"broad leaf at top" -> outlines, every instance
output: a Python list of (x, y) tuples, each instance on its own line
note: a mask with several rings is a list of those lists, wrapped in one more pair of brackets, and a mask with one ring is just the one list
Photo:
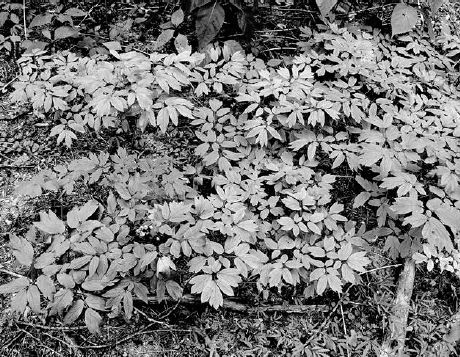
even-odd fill
[(433, 15), (437, 13), (437, 12), (441, 7), (444, 3), (444, 0), (431, 0), (429, 1), (432, 14)]
[(317, 5), (323, 17), (326, 17), (330, 12), (337, 2), (337, 0), (316, 0)]
[(403, 3), (401, 3), (396, 5), (393, 11), (391, 18), (392, 36), (393, 36), (411, 31), (416, 25), (418, 20), (418, 13), (416, 9)]
[(218, 3), (214, 2), (201, 7), (197, 10), (196, 17), (195, 25), (196, 29), (196, 33), (199, 44), (199, 48), (202, 49), (213, 40), (222, 27), (225, 17), (225, 11), (223, 7)]

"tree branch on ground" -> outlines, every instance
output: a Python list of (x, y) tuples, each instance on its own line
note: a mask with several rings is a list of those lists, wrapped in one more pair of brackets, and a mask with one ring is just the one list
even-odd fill
[(398, 283), (398, 287), (391, 314), (389, 318), (389, 329), (380, 350), (379, 357), (402, 357), (404, 353), (405, 340), (406, 336), (407, 322), (410, 309), (410, 302), (413, 290), (415, 275), (415, 263), (411, 258), (407, 258), (404, 265), (404, 268), (399, 277)]

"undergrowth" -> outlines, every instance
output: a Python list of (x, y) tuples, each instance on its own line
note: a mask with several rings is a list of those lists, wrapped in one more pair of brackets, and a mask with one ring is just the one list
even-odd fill
[[(90, 132), (113, 130), (119, 135), (136, 127), (140, 132), (151, 131), (167, 134), (174, 130), (189, 136), (195, 158), (189, 162), (176, 163), (173, 156), (131, 152), (120, 146), (115, 152), (97, 152), (41, 172), (18, 188), (19, 194), (36, 197), (50, 190), (66, 198), (79, 184), (98, 195), (58, 216), (54, 211), (40, 212), (40, 218), (24, 236), (11, 235), (10, 246), (18, 262), (28, 268), (27, 274), (0, 287), (0, 293), (12, 295), (11, 308), (21, 314), (59, 315), (67, 325), (82, 317), (91, 332), (98, 332), (103, 319), (122, 315), (128, 320), (133, 316), (134, 300), (180, 300), (184, 294), (199, 294), (201, 301), (217, 308), (223, 305), (224, 296), (233, 296), (245, 281), (255, 282), (255, 293), (266, 299), (277, 292), (298, 291), (305, 298), (314, 298), (330, 291), (341, 294), (352, 284), (359, 284), (367, 271), (381, 267), (375, 253), (376, 248), (394, 261), (410, 256), (429, 271), (435, 268), (459, 274), (458, 234), (460, 227), (459, 181), (460, 165), (458, 139), (460, 135), (459, 96), (455, 75), (458, 54), (447, 44), (458, 43), (457, 37), (444, 38), (434, 47), (421, 32), (392, 39), (378, 31), (333, 26), (315, 34), (305, 28), (297, 57), (265, 62), (235, 50), (231, 41), (220, 47), (210, 45), (205, 53), (153, 54), (121, 53), (115, 43), (106, 44), (111, 54), (81, 57), (67, 51), (52, 55), (36, 49), (19, 60), (22, 71), (11, 98), (18, 103), (31, 103), (38, 118), (53, 125), (49, 134), (68, 147)], [(366, 212), (368, 222), (356, 221), (358, 208)]]

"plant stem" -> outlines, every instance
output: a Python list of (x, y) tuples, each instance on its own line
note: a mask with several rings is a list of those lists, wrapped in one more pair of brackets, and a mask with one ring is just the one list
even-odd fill
[(23, 21), (24, 31), (24, 35), (27, 40), (28, 37), (27, 32), (26, 15), (26, 0), (23, 0)]

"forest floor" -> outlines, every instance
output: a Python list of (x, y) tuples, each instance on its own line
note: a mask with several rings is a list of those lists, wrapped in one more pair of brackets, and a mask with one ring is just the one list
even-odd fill
[[(219, 311), (191, 300), (181, 303), (169, 302), (153, 305), (136, 303), (135, 316), (128, 323), (121, 318), (112, 320), (104, 325), (99, 336), (92, 335), (83, 327), (64, 327), (57, 321), (49, 321), (45, 324), (37, 318), (23, 322), (13, 319), (9, 309), (9, 297), (0, 296), (0, 356), (124, 356), (128, 357), (153, 356), (236, 356), (376, 356), (388, 327), (387, 319), (395, 296), (401, 265), (386, 264), (383, 256), (383, 268), (363, 275), (361, 284), (353, 286), (340, 295), (329, 293), (313, 301), (311, 305), (299, 310), (294, 299), (267, 300), (266, 305), (254, 305), (244, 291)], [(14, 108), (5, 94), (1, 99), (0, 136), (0, 284), (7, 282), (12, 274), (21, 272), (7, 246), (9, 234), (24, 233), (41, 208), (65, 209), (57, 197), (44, 195), (39, 199), (25, 200), (15, 194), (15, 187), (38, 171), (86, 154), (90, 151), (99, 151), (111, 144), (107, 137), (80, 143), (69, 150), (58, 148), (48, 137), (49, 128), (42, 126), (25, 108)], [(407, 352), (412, 356), (441, 356), (458, 355), (460, 349), (448, 351), (448, 345), (443, 342), (443, 336), (447, 333), (449, 318), (459, 309), (458, 280), (446, 273), (435, 270), (428, 274), (425, 270), (417, 271), (408, 325)], [(288, 37), (265, 29), (257, 32), (251, 43), (260, 53), (277, 56), (290, 54)], [(167, 138), (150, 134), (148, 136), (129, 138), (126, 144), (134, 151), (147, 142), (165, 152), (177, 150), (182, 138)], [(301, 26), (301, 21), (293, 16), (284, 26), (278, 18), (266, 18), (265, 27), (280, 30)]]

